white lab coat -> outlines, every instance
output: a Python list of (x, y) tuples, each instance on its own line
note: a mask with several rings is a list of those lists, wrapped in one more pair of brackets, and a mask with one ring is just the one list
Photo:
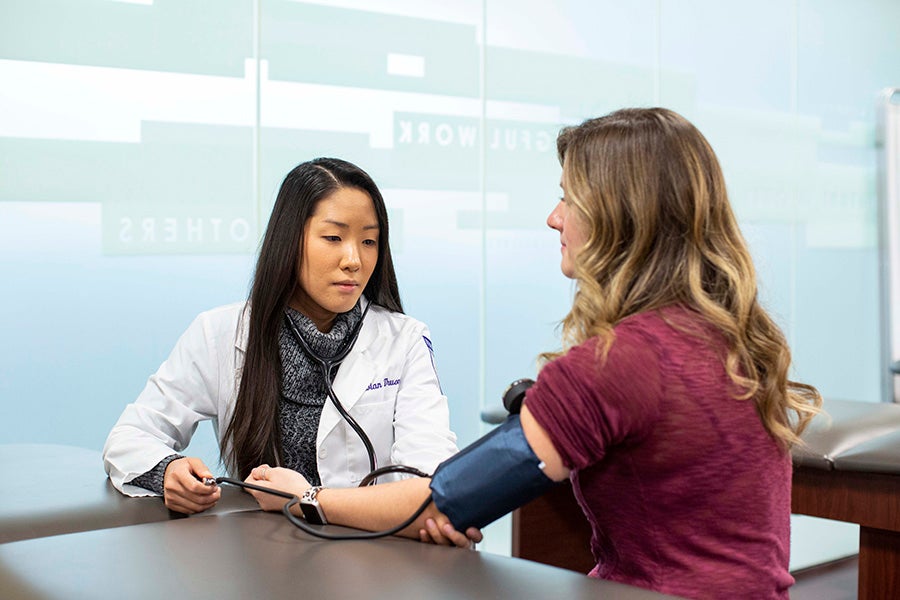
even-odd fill
[[(183, 451), (200, 421), (210, 419), (218, 438), (224, 433), (233, 410), (239, 386), (249, 323), (249, 307), (243, 302), (212, 309), (199, 315), (181, 337), (169, 357), (151, 377), (135, 402), (128, 405), (109, 435), (103, 450), (104, 466), (115, 488), (129, 496), (148, 496), (154, 493), (126, 483), (151, 469), (168, 455)], [(375, 450), (379, 467), (391, 464), (410, 465), (431, 474), (439, 463), (457, 451), (455, 434), (450, 430), (447, 398), (442, 393), (434, 365), (427, 326), (413, 318), (373, 305), (367, 314), (356, 343), (338, 371), (332, 387), (340, 401), (368, 435)], [(316, 441), (318, 471), (325, 487), (354, 487), (370, 470), (364, 444), (327, 399), (321, 415)]]

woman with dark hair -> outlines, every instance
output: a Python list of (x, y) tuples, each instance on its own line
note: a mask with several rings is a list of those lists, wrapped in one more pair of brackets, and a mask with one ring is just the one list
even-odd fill
[[(481, 534), (468, 525), (482, 526), (492, 517), (469, 517), (485, 504), (508, 510), (544, 490), (550, 482), (568, 478), (592, 530), (591, 548), (597, 563), (589, 575), (690, 598), (787, 598), (793, 580), (789, 572), (791, 461), (789, 450), (822, 403), (816, 388), (789, 379), (791, 354), (783, 334), (759, 302), (753, 261), (732, 212), (719, 162), (704, 136), (689, 122), (669, 109), (624, 109), (561, 131), (558, 141), (563, 196), (546, 221), (560, 236), (562, 273), (577, 283), (572, 307), (562, 323), (563, 350), (546, 354), (537, 382), (527, 392), (521, 413), (439, 467), (432, 480), (416, 479), (353, 490), (325, 489), (317, 494), (318, 505), (329, 522), (366, 529), (383, 529), (403, 521), (433, 493), (434, 503), (402, 535), (464, 546)], [(290, 471), (254, 469), (249, 479), (302, 496), (309, 484)], [(485, 466), (505, 461), (514, 463), (489, 480), (479, 476)], [(253, 491), (266, 509), (280, 509), (282, 499)]]
[[(221, 496), (218, 487), (201, 481), (214, 476), (200, 458), (181, 456), (200, 420), (212, 420), (226, 469), (235, 477), (246, 478), (253, 467), (269, 464), (296, 471), (311, 483), (339, 487), (355, 486), (369, 473), (371, 465), (403, 464), (427, 472), (457, 450), (449, 424), (447, 401), (439, 386), (427, 326), (403, 314), (389, 244), (387, 213), (381, 193), (367, 173), (347, 161), (323, 157), (298, 165), (283, 179), (260, 250), (249, 301), (212, 309), (197, 317), (134, 403), (128, 405), (108, 437), (103, 453), (106, 470), (117, 490), (132, 496), (163, 495), (169, 509), (191, 514), (211, 508)], [(338, 370), (326, 376), (306, 346), (318, 356), (331, 358), (350, 348)], [(342, 407), (370, 439), (370, 449), (329, 397), (328, 382)]]

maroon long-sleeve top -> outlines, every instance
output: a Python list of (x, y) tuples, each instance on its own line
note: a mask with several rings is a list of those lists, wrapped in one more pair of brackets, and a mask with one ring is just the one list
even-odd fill
[(763, 427), (752, 400), (735, 400), (735, 386), (724, 370), (724, 337), (689, 309), (674, 307), (632, 316), (615, 326), (615, 340), (604, 363), (596, 354), (597, 338), (592, 338), (544, 367), (525, 399), (527, 407), (547, 433), (571, 473), (572, 488), (593, 530), (592, 550), (598, 563), (589, 575), (691, 598), (786, 598), (793, 579), (788, 571), (789, 557), (791, 467), (789, 453), (781, 449)]

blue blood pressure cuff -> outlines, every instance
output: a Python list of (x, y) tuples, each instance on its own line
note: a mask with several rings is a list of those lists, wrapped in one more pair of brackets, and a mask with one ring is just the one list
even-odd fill
[(525, 438), (518, 415), (512, 415), (498, 427), (438, 466), (431, 483), (432, 497), (438, 509), (447, 516), (457, 531), (463, 531), (472, 526), (481, 528), (546, 492), (555, 483), (541, 470), (541, 463)]

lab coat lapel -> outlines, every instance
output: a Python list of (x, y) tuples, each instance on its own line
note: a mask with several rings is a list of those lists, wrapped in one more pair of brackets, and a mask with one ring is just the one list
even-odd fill
[(234, 345), (236, 350), (243, 356), (246, 352), (247, 344), (248, 344), (250, 320), (250, 308), (249, 303), (246, 302), (240, 313), (235, 334), (235, 341)]
[[(376, 365), (369, 352), (370, 347), (377, 338), (378, 326), (376, 314), (370, 313), (365, 320), (356, 343), (348, 356), (338, 369), (338, 373), (333, 384), (334, 391), (345, 410), (349, 411), (359, 400), (369, 384), (373, 381), (376, 373)], [(339, 413), (330, 400), (326, 400), (320, 419), (320, 424), (317, 436), (317, 446), (320, 446), (323, 440), (342, 419)]]

